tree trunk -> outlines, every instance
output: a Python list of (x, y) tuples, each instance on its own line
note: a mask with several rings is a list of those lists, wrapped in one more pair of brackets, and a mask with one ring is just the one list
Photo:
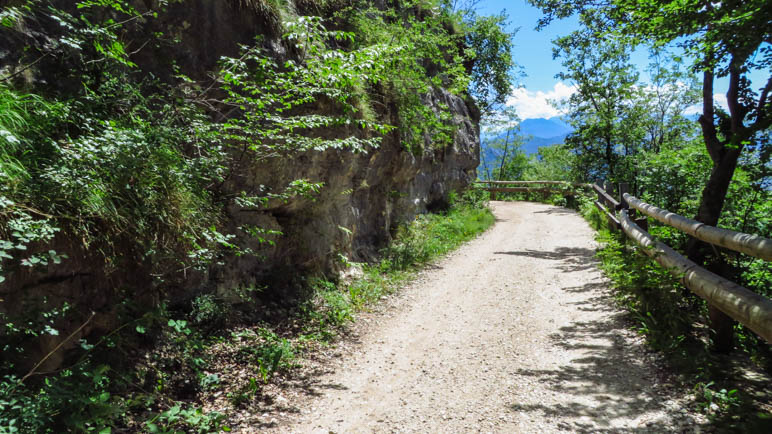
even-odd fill
[[(703, 111), (700, 122), (707, 151), (713, 162), (713, 167), (707, 183), (703, 190), (701, 200), (695, 220), (711, 226), (717, 226), (726, 197), (743, 145), (737, 140), (738, 122), (736, 85), (739, 76), (736, 70), (732, 71), (727, 99), (731, 117), (731, 131), (724, 131), (726, 136), (733, 137), (735, 141), (721, 142), (714, 122), (713, 87), (714, 74), (712, 70), (705, 70), (703, 85)], [(714, 351), (725, 353), (731, 351), (733, 344), (733, 331), (734, 321), (714, 306), (709, 305), (709, 311)], [(689, 259), (698, 264), (704, 264), (709, 269), (721, 275), (722, 259), (717, 253), (707, 264), (706, 259), (712, 251), (709, 245), (695, 238), (690, 238), (686, 247), (686, 252)]]
[(739, 156), (742, 148), (738, 146), (737, 148), (727, 150), (718, 162), (714, 165), (707, 183), (703, 190), (700, 205), (695, 220), (711, 226), (717, 226), (726, 197), (730, 183), (736, 168)]

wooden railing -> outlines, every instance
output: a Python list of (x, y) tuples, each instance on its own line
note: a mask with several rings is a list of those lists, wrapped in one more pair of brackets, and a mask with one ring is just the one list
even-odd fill
[(589, 188), (589, 184), (572, 183), (561, 181), (475, 181), (477, 188), (490, 192), (492, 201), (496, 199), (496, 193), (530, 193), (553, 194), (561, 194), (567, 196), (573, 196), (575, 193), (574, 188)]
[(628, 205), (644, 214), (690, 235), (695, 238), (708, 243), (769, 261), (772, 261), (772, 240), (758, 236), (706, 225), (702, 223), (650, 205), (625, 192), (623, 199)]
[[(712, 327), (725, 340), (731, 337), (731, 322), (721, 320), (720, 315), (725, 315), (741, 323), (772, 344), (772, 300), (713, 273), (688, 259), (668, 246), (654, 239), (648, 232), (648, 217), (682, 231), (699, 240), (715, 246), (743, 253), (768, 261), (772, 261), (772, 240), (757, 235), (747, 234), (707, 225), (650, 205), (629, 194), (627, 184), (619, 184), (619, 201), (607, 191), (612, 189), (608, 183), (605, 189), (596, 184), (574, 184), (552, 181), (507, 181), (503, 182), (485, 181), (489, 185), (505, 184), (524, 185), (561, 185), (575, 187), (590, 187), (597, 195), (595, 205), (606, 218), (610, 229), (621, 232), (641, 246), (641, 250), (666, 269), (690, 290), (707, 301), (711, 311)], [(504, 190), (496, 187), (483, 188), (491, 192)], [(636, 219), (636, 210), (643, 215)], [(549, 190), (548, 186), (535, 191)], [(725, 341), (717, 346), (728, 345)]]
[[(646, 203), (628, 193), (628, 185), (623, 183), (619, 185), (619, 200), (614, 199), (607, 191), (610, 187), (602, 188), (594, 183), (592, 187), (599, 199), (594, 203), (606, 216), (610, 229), (621, 231), (643, 248), (642, 251), (666, 269), (687, 288), (708, 302), (712, 328), (716, 334), (716, 346), (727, 350), (731, 345), (732, 324), (724, 315), (741, 323), (772, 344), (772, 300), (765, 297), (713, 273), (691, 261), (668, 246), (655, 240), (648, 232), (648, 216), (712, 245), (736, 251), (766, 260), (772, 260), (772, 240), (757, 236), (706, 225)], [(644, 215), (635, 219), (636, 210)]]

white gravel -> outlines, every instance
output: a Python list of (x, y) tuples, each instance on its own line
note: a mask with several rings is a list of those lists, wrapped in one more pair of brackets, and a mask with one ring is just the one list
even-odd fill
[(522, 433), (576, 432), (691, 432), (695, 416), (684, 413), (678, 400), (668, 399), (637, 337), (629, 331), (609, 295), (606, 282), (596, 266), (593, 230), (573, 211), (542, 204), (492, 202), (497, 225), (423, 273), (413, 284), (402, 290), (396, 307), (372, 320), (353, 351), (342, 355), (334, 365), (307, 385), (309, 398), (295, 404), (298, 413), (273, 428), (279, 432), (315, 433), (396, 432), (448, 433), (479, 432)]

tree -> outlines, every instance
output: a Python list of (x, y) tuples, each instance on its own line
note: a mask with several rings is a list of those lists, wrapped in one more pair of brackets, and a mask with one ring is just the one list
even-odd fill
[(483, 116), (491, 115), (503, 105), (513, 89), (514, 70), (518, 68), (512, 56), (513, 41), (518, 29), (510, 33), (505, 30), (508, 18), (506, 11), (502, 11), (498, 14), (487, 16), (478, 15), (475, 11), (480, 0), (442, 0), (441, 5), (458, 16), (465, 29), (464, 51), (467, 56), (466, 66), (470, 79), (469, 93), (473, 96)]
[(646, 150), (658, 153), (664, 148), (682, 147), (685, 138), (693, 137), (693, 124), (684, 115), (685, 111), (699, 102), (699, 84), (692, 74), (682, 69), (682, 59), (668, 54), (660, 50), (654, 49), (650, 55), (651, 61), (648, 70), (650, 77), (651, 83), (639, 89), (639, 95), (635, 104), (642, 113), (642, 123), (646, 133), (644, 146)]
[[(768, 155), (769, 141), (762, 139), (772, 124), (772, 47), (772, 11), (768, 0), (730, 0), (719, 2), (707, 0), (609, 0), (603, 3), (592, 0), (528, 0), (534, 5), (542, 9), (546, 15), (540, 20), (540, 25), (545, 25), (554, 19), (578, 13), (598, 42), (608, 37), (633, 45), (648, 44), (658, 48), (677, 43), (692, 58), (694, 71), (702, 74), (702, 113), (699, 120), (705, 147), (712, 163), (710, 174), (702, 192), (695, 219), (708, 225), (716, 226), (719, 221), (738, 162), (744, 151), (752, 147), (760, 155)], [(720, 312), (711, 308), (711, 317), (716, 323), (718, 350), (729, 350), (731, 343), (731, 325)], [(714, 79), (726, 77), (729, 83), (726, 95), (728, 111), (723, 110), (714, 104)], [(711, 250), (703, 243), (693, 239), (687, 249), (690, 258), (697, 262), (703, 262)], [(749, 75), (756, 70), (766, 75), (765, 83), (755, 89)], [(723, 266), (713, 264), (712, 268), (720, 273)]]
[[(609, 37), (635, 45), (648, 44), (659, 47), (674, 43), (680, 45), (694, 60), (693, 69), (702, 73), (702, 113), (699, 120), (706, 149), (713, 163), (711, 173), (703, 191), (696, 219), (711, 226), (718, 223), (732, 177), (743, 150), (753, 147), (759, 136), (772, 125), (772, 73), (764, 85), (756, 89), (749, 78), (751, 71), (768, 71), (772, 63), (772, 49), (768, 44), (772, 43), (772, 11), (767, 0), (732, 0), (720, 2), (701, 0), (614, 0), (601, 3), (591, 0), (528, 0), (534, 5), (542, 9), (546, 15), (540, 20), (541, 27), (556, 19), (579, 13), (598, 41)], [(714, 82), (717, 77), (728, 77), (729, 87), (726, 95), (728, 113), (714, 105)], [(758, 147), (769, 146), (761, 142)]]
[(576, 171), (577, 166), (576, 161), (577, 156), (568, 145), (562, 144), (561, 145), (547, 146), (540, 147), (536, 156), (532, 156), (524, 175), (525, 180), (549, 180), (573, 182), (580, 182), (584, 180)]
[(474, 52), (474, 60), (472, 64), (470, 73), (471, 77), (470, 92), (475, 99), (483, 114), (490, 113), (494, 108), (503, 104), (512, 91), (512, 74), (515, 64), (512, 55), (512, 41), (517, 31), (509, 34), (503, 30), (507, 19), (507, 15), (503, 12), (498, 15), (488, 16), (474, 16), (468, 23), (469, 28), (466, 39), (468, 45)]
[(576, 152), (588, 178), (608, 178), (614, 180), (619, 178), (617, 167), (623, 157), (631, 152), (631, 148), (640, 140), (640, 134), (632, 134), (631, 128), (626, 122), (638, 78), (638, 74), (629, 62), (629, 49), (623, 44), (610, 41), (599, 46), (595, 43), (591, 34), (585, 31), (577, 31), (555, 41), (554, 57), (561, 57), (566, 71), (558, 74), (557, 78), (570, 81), (577, 87), (577, 92), (570, 97), (567, 103), (570, 110), (568, 120), (576, 130), (565, 140)]
[[(483, 150), (482, 154), (484, 175), (490, 180), (521, 180), (529, 160), (522, 150), (523, 139), (520, 133), (519, 119), (512, 108), (506, 108), (486, 117), (484, 127)], [(486, 162), (486, 153), (489, 157)]]

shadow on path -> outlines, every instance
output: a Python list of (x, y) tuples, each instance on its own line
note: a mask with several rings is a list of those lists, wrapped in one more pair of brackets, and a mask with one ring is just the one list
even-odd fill
[(618, 312), (614, 305), (615, 301), (613, 296), (607, 290), (609, 283), (601, 280), (602, 281), (589, 282), (579, 286), (569, 287), (563, 288), (563, 291), (571, 293), (592, 293), (591, 297), (580, 301), (565, 303), (568, 305), (574, 305), (578, 310), (585, 311)]
[(568, 272), (586, 270), (595, 267), (598, 262), (595, 258), (595, 249), (581, 248), (558, 247), (553, 251), (539, 251), (535, 250), (513, 251), (504, 251), (494, 252), (494, 254), (520, 256), (548, 260), (561, 261), (558, 267), (561, 271)]
[(555, 207), (540, 211), (534, 211), (533, 214), (538, 214), (559, 215), (578, 215), (577, 212), (568, 208), (562, 208)]
[[(624, 313), (612, 308), (613, 304), (612, 295), (602, 290), (605, 282), (591, 282), (581, 286), (565, 288), (567, 292), (580, 293), (592, 292), (592, 297), (573, 303), (579, 310), (617, 312), (599, 320), (577, 321), (563, 327), (549, 337), (553, 346), (575, 353), (578, 357), (553, 369), (518, 369), (515, 375), (533, 378), (552, 394), (559, 394), (565, 397), (558, 403), (546, 403), (530, 404), (511, 403), (508, 408), (516, 413), (533, 413), (533, 417), (543, 417), (554, 420), (558, 429), (582, 433), (645, 433), (678, 432), (700, 432), (705, 428), (690, 416), (673, 411), (664, 418), (647, 417), (645, 413), (662, 411), (661, 402), (666, 399), (668, 391), (657, 386), (657, 378), (647, 366), (641, 350), (629, 347), (626, 335), (629, 324)], [(620, 426), (622, 421), (633, 421), (640, 426)], [(535, 252), (541, 256), (551, 258), (550, 252)]]
[[(518, 369), (516, 375), (534, 378), (552, 393), (570, 395), (568, 400), (555, 404), (510, 404), (509, 409), (516, 412), (536, 413), (549, 419), (558, 419), (557, 428), (574, 432), (589, 433), (638, 433), (681, 432), (687, 427), (689, 433), (698, 423), (689, 416), (670, 415), (664, 420), (643, 418), (637, 422), (642, 426), (632, 427), (617, 426), (615, 421), (634, 420), (648, 412), (656, 412), (662, 399), (655, 385), (656, 379), (646, 374), (645, 359), (627, 346), (624, 331), (626, 327), (623, 313), (602, 320), (578, 321), (561, 328), (559, 332), (549, 336), (553, 346), (582, 355), (554, 369)], [(598, 305), (608, 303), (601, 296), (586, 301), (587, 309), (598, 310)], [(573, 423), (568, 423), (565, 419), (573, 419)], [(671, 420), (675, 416), (681, 420)]]

